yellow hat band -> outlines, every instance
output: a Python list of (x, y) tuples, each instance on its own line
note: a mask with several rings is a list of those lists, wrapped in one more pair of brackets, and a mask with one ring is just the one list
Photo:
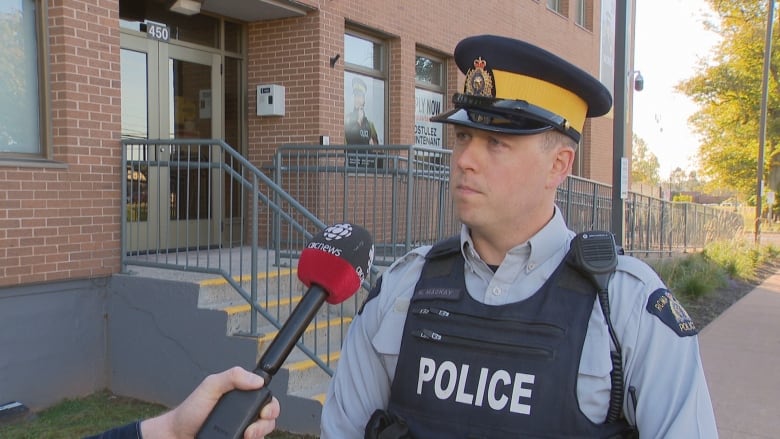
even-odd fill
[(494, 69), (492, 71), (497, 99), (507, 99), (522, 100), (550, 111), (566, 119), (572, 127), (582, 134), (588, 107), (586, 101), (564, 88), (548, 82), (524, 75)]

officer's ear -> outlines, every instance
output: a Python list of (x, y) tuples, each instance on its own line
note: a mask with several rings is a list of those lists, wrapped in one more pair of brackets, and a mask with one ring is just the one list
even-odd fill
[(557, 188), (571, 173), (575, 157), (575, 149), (569, 141), (562, 139), (562, 141), (558, 142), (551, 151), (551, 159), (550, 174), (548, 180), (548, 189)]

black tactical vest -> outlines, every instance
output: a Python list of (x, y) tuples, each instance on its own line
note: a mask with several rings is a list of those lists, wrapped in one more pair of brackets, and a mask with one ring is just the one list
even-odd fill
[(411, 300), (403, 333), (400, 353), (392, 386), (388, 411), (406, 422), (413, 438), (454, 438), (477, 439), (500, 438), (604, 438), (619, 437), (630, 428), (624, 420), (611, 424), (594, 424), (579, 410), (576, 389), (579, 364), (588, 323), (596, 295), (590, 283), (564, 262), (538, 292), (522, 302), (498, 306), (485, 305), (474, 300), (466, 291), (463, 259), (458, 238), (439, 243), (430, 251)]

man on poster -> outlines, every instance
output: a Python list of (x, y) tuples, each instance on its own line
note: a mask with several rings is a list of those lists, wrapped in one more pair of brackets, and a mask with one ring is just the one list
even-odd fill
[(366, 115), (365, 110), (366, 101), (365, 97), (367, 88), (366, 84), (360, 77), (354, 77), (352, 82), (353, 94), (353, 111), (348, 114), (345, 121), (345, 135), (347, 144), (361, 145), (372, 144), (379, 144), (378, 134), (373, 122), (369, 121)]

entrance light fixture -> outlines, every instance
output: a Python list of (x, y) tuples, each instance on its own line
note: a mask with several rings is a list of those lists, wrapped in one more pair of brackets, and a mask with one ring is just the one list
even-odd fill
[(194, 0), (176, 0), (174, 4), (170, 7), (170, 11), (190, 16), (200, 13), (201, 7), (201, 2)]

